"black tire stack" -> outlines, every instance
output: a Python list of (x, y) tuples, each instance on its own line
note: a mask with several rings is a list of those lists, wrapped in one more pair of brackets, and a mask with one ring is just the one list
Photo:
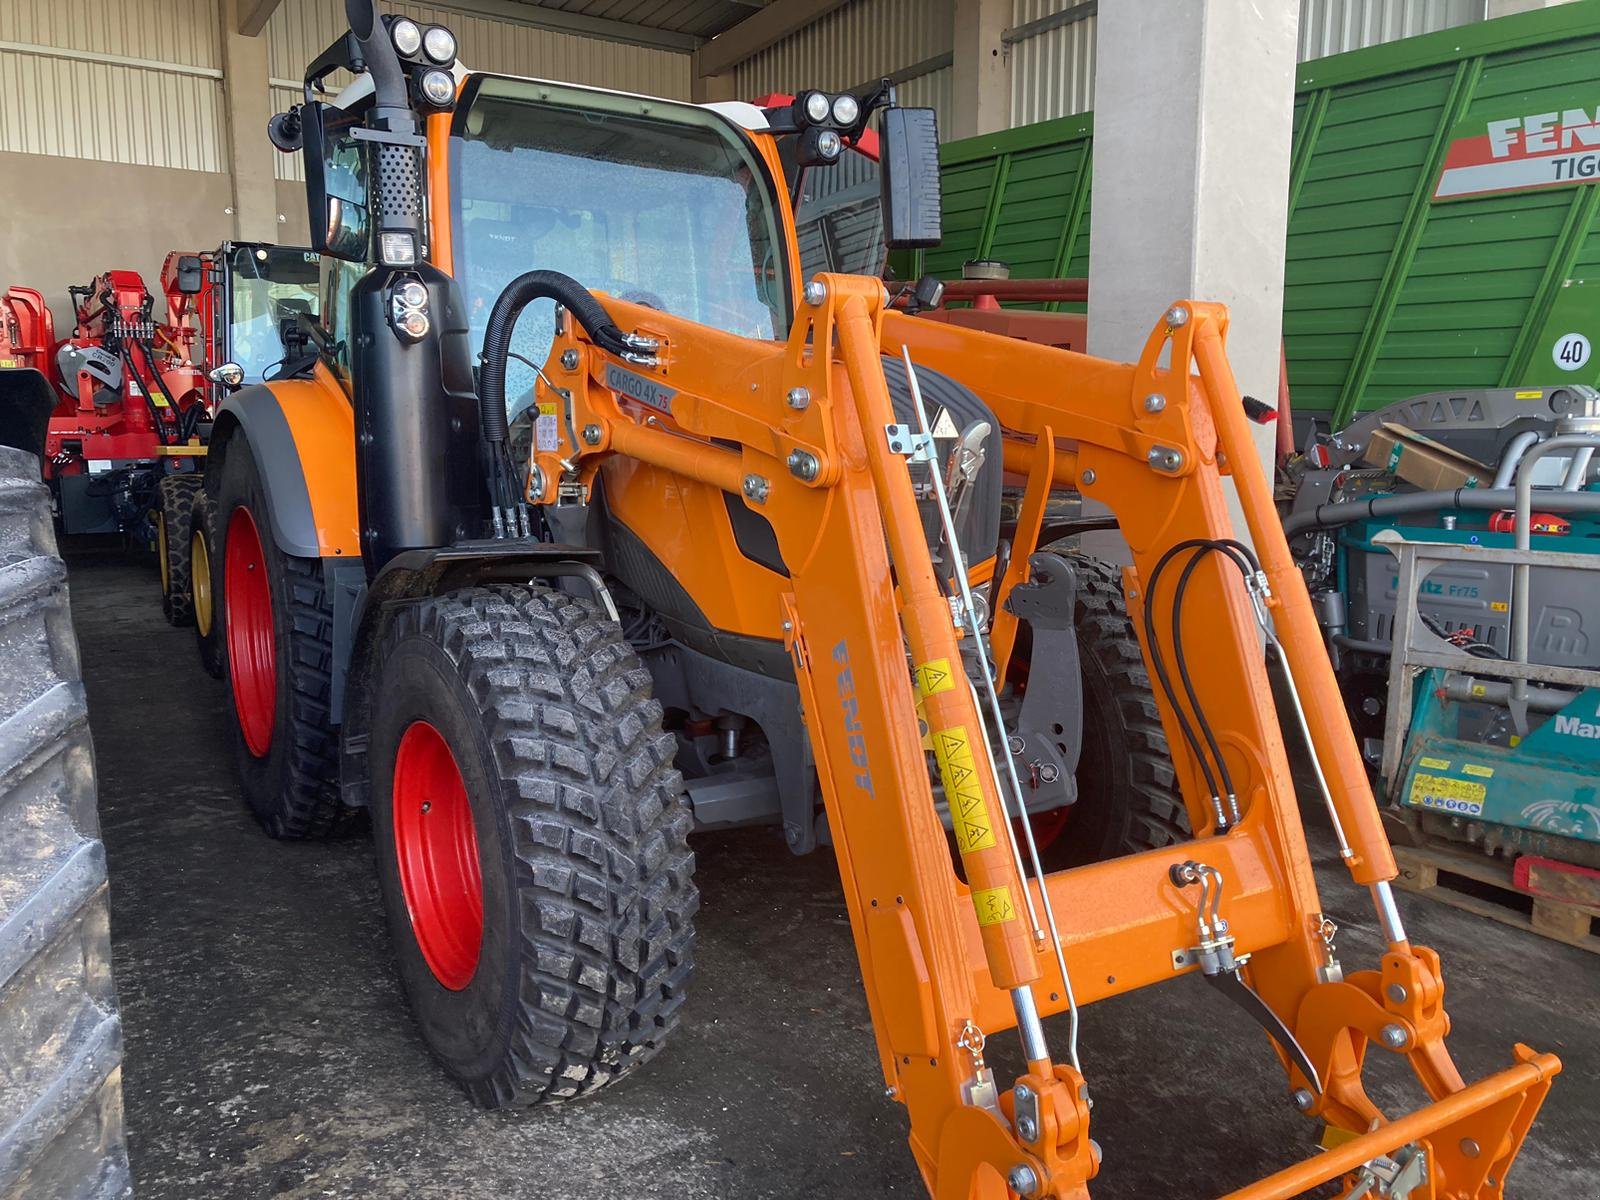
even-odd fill
[(122, 1029), (111, 972), (104, 846), (99, 839), (94, 763), (76, 639), (70, 621), (65, 568), (58, 554), (38, 458), (0, 446), (0, 883), (0, 1052), (0, 1196), (93, 1200), (131, 1195), (121, 1096)]

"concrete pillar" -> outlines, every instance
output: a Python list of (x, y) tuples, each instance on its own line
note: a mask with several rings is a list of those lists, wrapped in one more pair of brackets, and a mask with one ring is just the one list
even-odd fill
[(247, 36), (240, 33), (240, 0), (218, 0), (221, 25), (224, 103), (232, 169), (234, 239), (279, 242), (285, 240), (279, 220), (275, 174), (276, 151), (267, 140), (266, 129), (271, 110), (267, 39), (263, 36)]
[(954, 0), (952, 83), (953, 98), (946, 137), (955, 140), (1010, 128), (1010, 103), (1011, 97), (1010, 54), (1000, 39), (1012, 16), (1012, 0)]
[[(1229, 355), (1242, 392), (1273, 402), (1278, 384), (1298, 5), (1247, 0), (1145, 0), (1102, 5), (1098, 17), (1088, 351), (1099, 356), (1132, 362), (1167, 305), (1179, 298), (1221, 301), (1230, 307)], [(1271, 427), (1258, 427), (1258, 445), (1270, 465), (1273, 437)]]

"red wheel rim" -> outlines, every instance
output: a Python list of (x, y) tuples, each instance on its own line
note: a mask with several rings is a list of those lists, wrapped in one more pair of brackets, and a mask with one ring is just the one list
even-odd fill
[(265, 757), (271, 746), (276, 709), (277, 683), (272, 602), (264, 554), (257, 527), (247, 507), (235, 508), (227, 526), (224, 555), (224, 596), (231, 683), (239, 724), (248, 749), (256, 758)]
[(400, 741), (394, 765), (392, 813), (400, 883), (416, 940), (428, 967), (443, 987), (459, 991), (470, 982), (478, 965), (483, 929), (483, 901), (477, 842), (466, 786), (447, 742), (432, 724), (418, 719), (407, 728)]

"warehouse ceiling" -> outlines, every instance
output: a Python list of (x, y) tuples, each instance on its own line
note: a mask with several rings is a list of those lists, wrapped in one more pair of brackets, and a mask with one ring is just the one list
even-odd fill
[(765, 6), (768, 0), (517, 0), (525, 6), (567, 13), (578, 16), (709, 39), (729, 29)]

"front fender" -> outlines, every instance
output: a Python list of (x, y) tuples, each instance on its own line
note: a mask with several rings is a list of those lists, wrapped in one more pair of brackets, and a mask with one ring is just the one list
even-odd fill
[(226, 398), (217, 416), (212, 452), (214, 459), (225, 460), (227, 441), (242, 433), (248, 441), (257, 464), (269, 509), (269, 522), (275, 542), (287, 554), (305, 558), (336, 557), (360, 558), (359, 511), (356, 483), (353, 410), (341, 387), (321, 364), (311, 378), (248, 386)]

